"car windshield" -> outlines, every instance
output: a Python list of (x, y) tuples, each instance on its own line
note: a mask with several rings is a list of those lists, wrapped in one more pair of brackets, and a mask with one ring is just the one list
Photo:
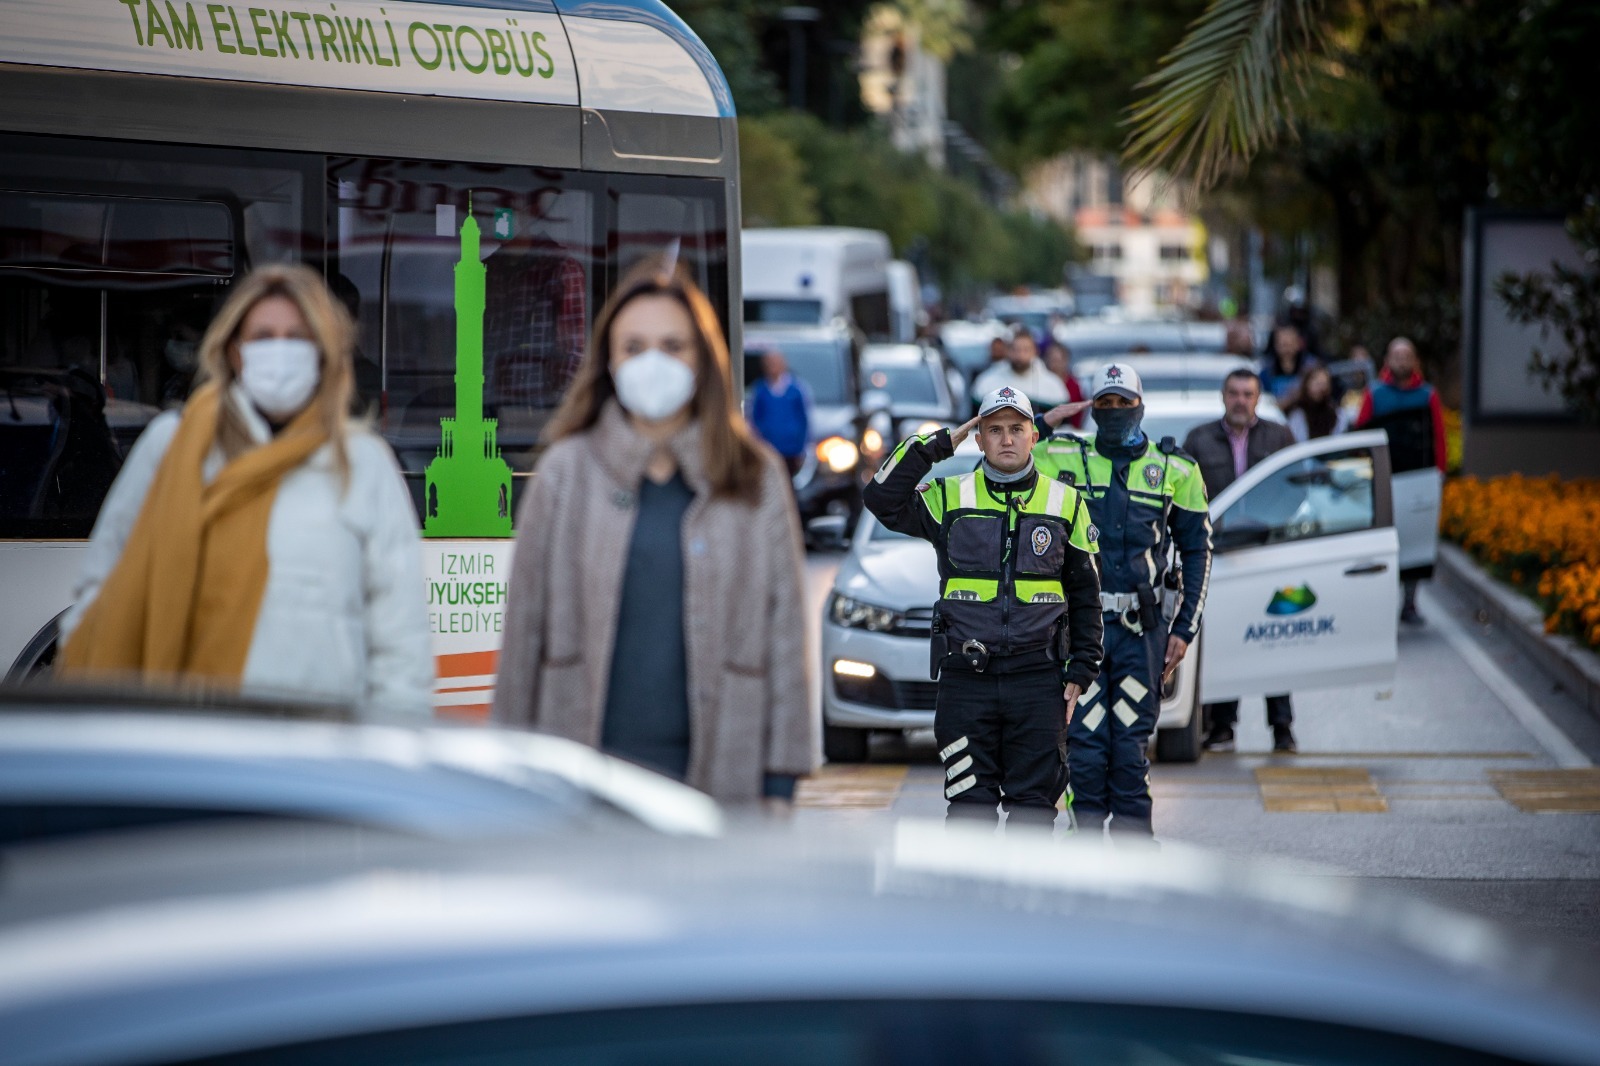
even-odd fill
[[(933, 466), (924, 481), (932, 483), (935, 479), (963, 474), (971, 471), (977, 466), (980, 456), (968, 454), (955, 456), (941, 461)], [(871, 541), (909, 540), (913, 538), (889, 529), (875, 521), (871, 537)]]
[(991, 340), (985, 339), (980, 341), (953, 343), (948, 340), (944, 341), (945, 350), (956, 364), (963, 369), (969, 371), (981, 370), (990, 364)]
[(1014, 326), (1021, 325), (1036, 334), (1041, 333), (1049, 326), (1050, 316), (1048, 312), (1042, 311), (1003, 311), (997, 313), (996, 317), (1005, 324)]
[(941, 401), (933, 371), (925, 361), (916, 364), (884, 365), (870, 367), (863, 372), (863, 388), (887, 392), (894, 404), (937, 404)]
[(1187, 370), (1181, 373), (1140, 375), (1145, 392), (1199, 392), (1220, 394), (1228, 369), (1211, 371), (1201, 370)]
[(849, 403), (845, 387), (846, 378), (845, 353), (831, 342), (798, 340), (751, 345), (746, 354), (747, 383), (753, 385), (760, 377), (759, 357), (768, 351), (775, 350), (783, 353), (791, 372), (808, 386), (813, 404), (834, 405)]
[(751, 323), (794, 325), (815, 325), (822, 321), (822, 305), (819, 299), (745, 299), (744, 304), (744, 322)]
[(1142, 428), (1150, 439), (1158, 441), (1170, 436), (1181, 445), (1191, 430), (1202, 424), (1215, 421), (1221, 417), (1222, 412), (1219, 404), (1218, 411), (1211, 413), (1187, 412), (1172, 414), (1164, 414), (1157, 412), (1148, 412), (1142, 421)]

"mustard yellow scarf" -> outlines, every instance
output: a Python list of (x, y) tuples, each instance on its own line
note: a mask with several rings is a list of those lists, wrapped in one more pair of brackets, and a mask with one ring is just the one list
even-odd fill
[(162, 460), (122, 554), (58, 658), (57, 672), (68, 677), (172, 683), (184, 680), (237, 685), (245, 667), (268, 575), (267, 528), (281, 478), (307, 460), (328, 438), (313, 406), (300, 414), (270, 442), (252, 448), (228, 462), (209, 486), (203, 482), (203, 465), (217, 438), (225, 394), (215, 382), (202, 386), (186, 404), (175, 436)]

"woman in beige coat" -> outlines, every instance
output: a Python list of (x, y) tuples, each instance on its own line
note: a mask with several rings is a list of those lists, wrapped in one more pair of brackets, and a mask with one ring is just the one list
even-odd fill
[(684, 272), (654, 258), (629, 272), (600, 313), (581, 367), (546, 433), (549, 444), (521, 506), (493, 715), (498, 721), (568, 737), (670, 774), (730, 804), (791, 795), (795, 779), (815, 769), (819, 744), (808, 681), (802, 542), (784, 463), (747, 430), (733, 390), (728, 351), (711, 305)]

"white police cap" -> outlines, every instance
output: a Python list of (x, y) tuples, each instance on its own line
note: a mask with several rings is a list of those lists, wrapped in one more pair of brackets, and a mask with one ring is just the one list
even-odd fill
[(1126, 363), (1109, 363), (1094, 374), (1091, 398), (1096, 398), (1107, 393), (1115, 393), (1131, 399), (1141, 399), (1143, 391), (1140, 376), (1134, 367)]
[(1007, 385), (990, 391), (985, 397), (979, 409), (979, 418), (986, 417), (1000, 410), (1008, 408), (1015, 410), (1031, 421), (1035, 415), (1030, 402), (1025, 395), (1011, 386)]

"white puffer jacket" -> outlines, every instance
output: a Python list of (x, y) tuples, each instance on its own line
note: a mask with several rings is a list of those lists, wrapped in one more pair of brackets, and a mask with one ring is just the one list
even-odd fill
[[(373, 715), (431, 716), (434, 672), (417, 517), (399, 468), (386, 442), (368, 430), (353, 426), (346, 443), (350, 469), (348, 489), (344, 492), (328, 446), (283, 478), (270, 514), (267, 542), (269, 574), (242, 681), (244, 691), (344, 702)], [(155, 418), (139, 438), (113, 484), (94, 527), (74, 605), (62, 619), (63, 638), (75, 628), (119, 558), (180, 420), (175, 410)], [(228, 395), (258, 442), (270, 439), (270, 429), (251, 405), (235, 392)], [(208, 484), (219, 473), (225, 459), (214, 447), (203, 469)]]

